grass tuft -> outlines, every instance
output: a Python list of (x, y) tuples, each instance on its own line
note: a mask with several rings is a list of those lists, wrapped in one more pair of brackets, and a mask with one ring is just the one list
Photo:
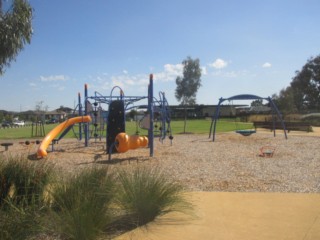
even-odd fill
[(184, 199), (182, 186), (169, 180), (167, 176), (156, 168), (152, 169), (142, 168), (137, 168), (132, 172), (119, 170), (118, 179), (120, 185), (117, 197), (117, 201), (121, 208), (125, 210), (128, 216), (130, 216), (129, 221), (137, 226), (140, 226), (152, 221), (157, 217), (173, 211), (183, 212), (191, 208), (191, 205)]
[(111, 215), (109, 211), (109, 206), (113, 198), (114, 182), (111, 174), (108, 174), (107, 170), (100, 168), (93, 168), (84, 170), (74, 177), (73, 177), (65, 183), (60, 184), (53, 188), (52, 194), (53, 206), (52, 216), (53, 221), (52, 230), (57, 232), (68, 239), (86, 240), (95, 239), (102, 234), (107, 225), (111, 220)]
[(1, 189), (0, 200), (0, 212), (1, 216), (0, 221), (0, 239), (28, 239), (41, 231), (40, 222), (41, 216), (45, 208), (44, 197), (44, 190), (51, 176), (53, 170), (52, 166), (45, 163), (31, 162), (21, 156), (16, 158), (11, 157), (8, 159), (1, 159), (0, 170), (0, 185)]
[(58, 176), (53, 174), (53, 166), (43, 162), (31, 162), (21, 156), (5, 160), (0, 159), (0, 239), (38, 239), (44, 237), (58, 237), (58, 239), (65, 239), (90, 240), (116, 236), (135, 227), (147, 224), (160, 216), (173, 211), (186, 212), (192, 207), (184, 198), (184, 194), (182, 186), (169, 180), (167, 176), (158, 169), (138, 168), (131, 170), (119, 170), (112, 174), (107, 169), (95, 167), (82, 170), (77, 174), (57, 183)]
[(38, 209), (39, 205), (31, 205), (27, 206), (22, 204), (18, 204), (10, 200), (6, 200), (7, 204), (5, 208), (0, 210), (1, 217), (0, 220), (0, 239), (15, 240), (20, 240), (29, 239), (35, 236), (40, 233), (42, 229), (41, 226), (41, 218), (42, 212), (41, 207)]
[(10, 198), (10, 201), (14, 202), (19, 205), (23, 204), (27, 206), (35, 204), (42, 204), (44, 197), (44, 192), (45, 188), (49, 182), (53, 172), (53, 167), (51, 164), (36, 162), (31, 162), (20, 155), (20, 157), (12, 157), (7, 160), (3, 160), (2, 164), (0, 166), (0, 185), (1, 189), (0, 200), (0, 206), (6, 199)]

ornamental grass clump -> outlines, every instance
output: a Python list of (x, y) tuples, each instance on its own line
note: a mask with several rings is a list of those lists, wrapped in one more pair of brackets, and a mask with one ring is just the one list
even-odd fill
[(2, 206), (6, 198), (7, 199), (9, 196), (9, 194), (12, 183), (10, 177), (8, 177), (7, 170), (7, 165), (4, 161), (3, 163), (3, 159), (0, 159), (0, 206)]
[(32, 237), (34, 237), (42, 231), (41, 223), (43, 214), (42, 209), (38, 204), (26, 206), (9, 201), (11, 200), (6, 200), (6, 205), (5, 209), (1, 208), (0, 211), (0, 239), (13, 240), (20, 240), (29, 239)]
[(37, 204), (42, 204), (44, 197), (44, 193), (45, 189), (49, 182), (53, 172), (53, 167), (51, 164), (35, 162), (32, 162), (21, 156), (19, 157), (12, 157), (8, 160), (4, 160), (0, 166), (0, 185), (1, 189), (0, 198), (0, 205), (4, 204), (5, 199), (10, 198), (10, 201), (15, 203), (19, 205), (23, 204), (27, 206)]
[(106, 169), (100, 168), (92, 168), (84, 170), (64, 183), (57, 184), (52, 190), (51, 194), (52, 202), (52, 209), (51, 213), (53, 221), (51, 225), (51, 230), (58, 233), (67, 239), (87, 240), (96, 239), (103, 233), (107, 225), (111, 220), (112, 216), (111, 211), (108, 210), (113, 198), (114, 182), (112, 175), (108, 173)]
[(137, 168), (132, 171), (126, 171), (120, 170), (117, 178), (119, 185), (117, 198), (117, 202), (121, 208), (125, 211), (128, 217), (129, 224), (135, 224), (136, 226), (140, 226), (152, 221), (157, 217), (173, 211), (185, 212), (192, 207), (185, 199), (182, 186), (169, 180), (167, 176), (156, 168), (152, 169), (144, 168)]
[(0, 197), (0, 239), (27, 239), (35, 235), (41, 231), (41, 219), (44, 214), (46, 208), (44, 200), (44, 190), (50, 179), (53, 170), (52, 166), (45, 163), (31, 162), (28, 159), (21, 156), (17, 156), (6, 159), (0, 159), (1, 162), (0, 167)]

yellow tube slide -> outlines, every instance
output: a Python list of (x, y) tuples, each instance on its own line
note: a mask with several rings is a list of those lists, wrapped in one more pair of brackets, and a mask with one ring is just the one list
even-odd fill
[(45, 137), (42, 141), (37, 152), (37, 157), (41, 158), (42, 157), (46, 157), (47, 155), (47, 151), (46, 151), (49, 145), (55, 137), (61, 133), (64, 130), (70, 126), (76, 123), (85, 122), (89, 122), (91, 121), (91, 117), (89, 116), (81, 116), (77, 117), (71, 118), (63, 122), (50, 131)]

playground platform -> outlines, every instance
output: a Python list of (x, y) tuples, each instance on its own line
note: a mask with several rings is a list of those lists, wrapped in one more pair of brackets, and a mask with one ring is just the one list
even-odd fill
[(284, 193), (247, 193), (239, 192), (235, 193), (227, 192), (193, 192), (189, 194), (194, 207), (194, 212), (195, 216), (186, 216), (180, 213), (168, 214), (160, 218), (155, 222), (149, 224), (147, 228), (139, 228), (118, 237), (117, 240), (174, 240), (181, 239), (188, 240), (201, 239), (234, 240), (276, 240), (280, 239), (293, 240), (309, 240), (320, 239), (320, 194)]

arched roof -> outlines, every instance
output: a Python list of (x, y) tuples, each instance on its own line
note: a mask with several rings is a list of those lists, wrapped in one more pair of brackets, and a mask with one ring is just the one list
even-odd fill
[(267, 100), (268, 98), (261, 97), (256, 95), (246, 94), (239, 94), (241, 95), (237, 95), (227, 98), (223, 98), (223, 102), (225, 100), (230, 100), (228, 101), (235, 100), (248, 100), (263, 99)]

